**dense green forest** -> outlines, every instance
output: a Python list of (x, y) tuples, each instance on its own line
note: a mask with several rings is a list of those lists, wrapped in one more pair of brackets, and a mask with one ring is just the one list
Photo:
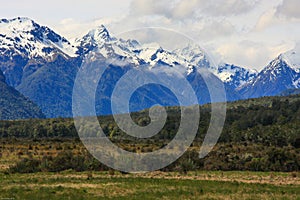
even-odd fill
[[(270, 97), (233, 102), (228, 104), (225, 126), (218, 142), (224, 143), (233, 142), (246, 142), (261, 143), (265, 145), (287, 146), (290, 145), (299, 148), (300, 132), (300, 95), (287, 97)], [(4, 137), (29, 138), (78, 137), (74, 124), (73, 119), (68, 119), (59, 118), (55, 119), (36, 119), (9, 121), (0, 121), (0, 135), (3, 139)], [(168, 117), (167, 122), (163, 129), (157, 135), (149, 139), (158, 140), (171, 140), (175, 135), (179, 126), (180, 120), (180, 107), (167, 107)], [(104, 132), (112, 139), (134, 140), (121, 131), (115, 123), (112, 116), (101, 116), (99, 121)], [(210, 120), (210, 105), (200, 106), (201, 116), (197, 139), (201, 141), (204, 136)], [(146, 126), (150, 121), (147, 110), (135, 113), (131, 113), (132, 117), (136, 123), (142, 126)], [(90, 128), (93, 129), (92, 125)]]
[[(219, 140), (213, 151), (203, 159), (199, 159), (198, 154), (199, 148), (204, 137), (210, 120), (210, 105), (205, 105), (200, 107), (201, 115), (197, 137), (187, 152), (178, 161), (162, 170), (180, 170), (185, 171), (193, 169), (220, 170), (243, 170), (266, 171), (300, 171), (300, 95), (285, 97), (268, 97), (257, 99), (252, 99), (228, 103), (226, 120), (223, 131)], [(47, 166), (57, 166), (57, 162), (61, 162), (61, 166), (68, 163), (68, 166), (62, 168), (61, 170), (72, 168), (80, 170), (85, 170), (108, 169), (96, 161), (85, 151), (77, 155), (70, 153), (75, 145), (81, 144), (74, 126), (73, 119), (57, 119), (36, 119), (12, 121), (0, 121), (0, 134), (2, 140), (6, 138), (18, 141), (31, 141), (38, 144), (46, 140), (58, 141), (73, 140), (69, 148), (61, 148), (62, 152), (57, 157), (45, 158), (45, 157), (34, 160), (27, 159), (23, 160), (28, 166), (32, 166), (36, 165), (39, 171), (44, 159), (49, 163), (53, 162), (55, 163)], [(167, 107), (168, 116), (167, 121), (163, 129), (156, 135), (148, 139), (135, 139), (122, 132), (116, 125), (112, 116), (103, 116), (99, 117), (100, 124), (105, 133), (112, 141), (126, 150), (136, 152), (148, 152), (160, 148), (169, 142), (175, 136), (180, 123), (180, 107)], [(147, 110), (131, 114), (136, 123), (142, 126), (147, 125), (150, 121)], [(91, 125), (87, 125), (91, 129), (95, 128)], [(83, 166), (78, 165), (79, 159)], [(50, 168), (46, 170), (52, 171), (57, 171)]]

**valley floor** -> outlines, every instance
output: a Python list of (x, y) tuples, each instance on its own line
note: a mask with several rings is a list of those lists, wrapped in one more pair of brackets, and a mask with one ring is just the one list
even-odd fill
[(27, 174), (16, 174), (0, 173), (0, 199), (294, 199), (300, 199), (300, 172), (287, 173), (275, 172), (244, 172), (234, 171), (230, 172), (214, 171), (196, 171), (190, 172), (185, 175), (174, 172), (155, 172), (143, 174), (122, 174), (118, 172), (84, 172), (65, 171), (58, 173), (43, 172)]

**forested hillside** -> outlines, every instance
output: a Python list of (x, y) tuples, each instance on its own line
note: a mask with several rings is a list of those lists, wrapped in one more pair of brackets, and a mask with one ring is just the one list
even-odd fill
[[(297, 146), (300, 138), (300, 94), (288, 97), (268, 97), (257, 99), (251, 99), (229, 103), (227, 107), (227, 113), (225, 125), (221, 136), (218, 142), (249, 142), (260, 143), (270, 145), (286, 146), (290, 145)], [(65, 118), (59, 118), (55, 119), (37, 119), (10, 121), (0, 121), (0, 133), (1, 137), (19, 137), (32, 138), (55, 137), (77, 137), (77, 133), (73, 123), (73, 119)], [(180, 120), (180, 107), (167, 107), (168, 116), (166, 124), (163, 129), (155, 136), (150, 139), (162, 139), (169, 140), (173, 138), (179, 126)], [(112, 116), (100, 116), (99, 121), (102, 128), (107, 135), (113, 139), (124, 139), (133, 140), (119, 129), (115, 123)], [(200, 124), (197, 137), (199, 141), (204, 135), (210, 120), (210, 105), (200, 106), (201, 114)], [(136, 123), (142, 126), (147, 125), (150, 121), (147, 110), (131, 114)]]

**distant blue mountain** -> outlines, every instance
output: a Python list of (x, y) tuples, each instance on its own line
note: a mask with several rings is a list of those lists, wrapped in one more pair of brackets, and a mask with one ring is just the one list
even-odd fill
[(300, 88), (300, 76), (299, 69), (291, 65), (287, 57), (283, 54), (275, 59), (267, 66), (253, 79), (236, 90), (245, 98), (253, 98), (265, 96), (274, 96), (279, 94), (290, 89), (295, 89)]

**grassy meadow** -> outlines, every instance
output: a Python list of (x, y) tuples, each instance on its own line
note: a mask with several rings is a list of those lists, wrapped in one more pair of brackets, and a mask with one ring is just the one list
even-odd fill
[(84, 172), (65, 171), (58, 173), (50, 173), (14, 174), (0, 174), (0, 199), (300, 199), (300, 183), (299, 174), (283, 173), (232, 172), (194, 171), (184, 175), (173, 172), (155, 172), (143, 174), (122, 174), (118, 172), (113, 173), (109, 172)]

